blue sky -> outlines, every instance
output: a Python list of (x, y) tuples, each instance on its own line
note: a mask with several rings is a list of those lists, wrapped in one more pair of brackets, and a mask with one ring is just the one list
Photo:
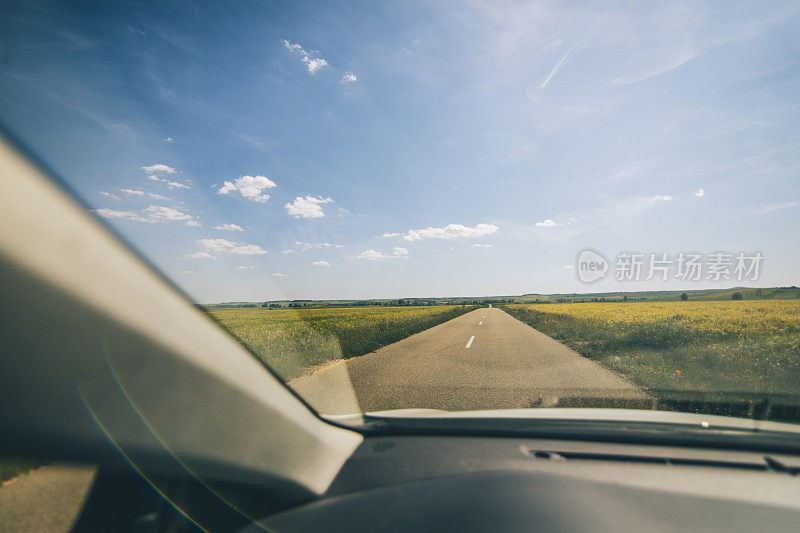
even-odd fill
[(0, 121), (127, 239), (198, 301), (478, 295), (731, 286), (732, 282), (604, 281), (589, 288), (579, 282), (572, 267), (579, 251), (590, 246), (612, 258), (619, 252), (759, 251), (765, 256), (759, 286), (797, 284), (800, 172), (800, 7), (795, 3), (716, 3), (406, 2), (236, 2), (174, 2), (105, 4), (5, 1), (0, 18)]

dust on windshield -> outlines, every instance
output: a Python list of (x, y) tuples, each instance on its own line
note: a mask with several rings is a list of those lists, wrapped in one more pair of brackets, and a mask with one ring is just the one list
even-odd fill
[(501, 3), (452, 6), (438, 3), (229, 5), (203, 1), (192, 11), (153, 3), (99, 7), (9, 2), (0, 7), (0, 123), (103, 219), (321, 414), (344, 414), (402, 409), (480, 410), (573, 407), (611, 407), (681, 411), (792, 421), (800, 420), (800, 292), (797, 276), (800, 199), (798, 163), (800, 7), (791, 3), (619, 7), (593, 4)]

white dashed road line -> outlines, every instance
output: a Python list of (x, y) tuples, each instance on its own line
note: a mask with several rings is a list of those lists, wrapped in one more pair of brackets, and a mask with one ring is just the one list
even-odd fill
[(466, 346), (467, 349), (470, 348), (471, 345), (475, 337), (474, 335), (472, 336), (471, 336)]

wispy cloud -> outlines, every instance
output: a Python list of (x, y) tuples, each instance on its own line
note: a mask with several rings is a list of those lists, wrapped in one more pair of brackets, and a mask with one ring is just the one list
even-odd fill
[(120, 219), (151, 223), (155, 221), (148, 218), (137, 212), (131, 211), (116, 210), (105, 208), (101, 208), (94, 211), (96, 214), (102, 217), (112, 219)]
[(174, 168), (162, 163), (157, 164), (142, 166), (141, 169), (150, 174), (173, 174), (177, 172)]
[(276, 272), (271, 275), (274, 277), (288, 277), (288, 275), (278, 272)]
[(408, 249), (401, 247), (394, 247), (392, 252), (390, 254), (371, 249), (363, 251), (357, 257), (357, 259), (372, 260), (379, 260), (397, 258), (405, 258), (409, 257), (409, 253)]
[(318, 260), (313, 262), (313, 265), (323, 267), (327, 267), (331, 266), (331, 263), (327, 261), (323, 260)]
[(538, 222), (534, 226), (541, 227), (554, 227), (559, 225), (558, 223), (551, 219), (545, 219), (544, 221)]
[(104, 197), (114, 200), (120, 200), (120, 196), (104, 191), (99, 191), (99, 194)]
[(798, 201), (789, 201), (785, 202), (765, 205), (755, 208), (752, 212), (755, 214), (765, 214), (773, 212), (787, 209), (792, 208), (798, 206)]
[(202, 247), (209, 251), (220, 253), (226, 253), (238, 255), (262, 255), (268, 252), (258, 245), (233, 242), (228, 240), (219, 238), (213, 239), (205, 238), (197, 241)]
[(629, 163), (616, 168), (603, 182), (615, 182), (639, 176), (643, 173), (642, 172), (651, 166), (652, 161), (638, 161)]
[(302, 62), (306, 65), (307, 69), (310, 74), (314, 74), (328, 64), (324, 58), (318, 57), (313, 57), (319, 55), (319, 53), (315, 51), (307, 52), (299, 43), (292, 43), (284, 39), (283, 43), (286, 49), (293, 53), (299, 54)]
[[(282, 251), (283, 254), (287, 254), (298, 253), (314, 249), (329, 248), (333, 246), (333, 245), (327, 242), (313, 243), (315, 242), (304, 242), (296, 241), (293, 247)], [(336, 247), (340, 247), (343, 245), (336, 245)]]
[(340, 81), (340, 83), (345, 84), (351, 84), (357, 82), (357, 76), (351, 71), (347, 71), (342, 77)]
[(152, 181), (164, 183), (171, 189), (191, 189), (190, 180), (184, 180), (184, 183), (173, 181), (162, 176), (167, 175), (171, 175), (177, 173), (174, 168), (164, 164), (154, 164), (147, 166), (142, 166), (141, 169), (148, 173), (148, 179)]
[(214, 226), (214, 229), (222, 230), (227, 231), (239, 231), (241, 232), (245, 231), (239, 226), (235, 224), (221, 224), (223, 225)]
[(98, 215), (110, 219), (121, 219), (147, 223), (155, 223), (175, 221), (182, 222), (190, 226), (199, 226), (200, 224), (192, 215), (176, 209), (164, 206), (158, 206), (152, 205), (141, 211), (125, 211), (108, 209), (104, 208), (95, 210)]
[(701, 188), (699, 188), (699, 189), (693, 192), (692, 195), (698, 198), (701, 198), (705, 196), (705, 193), (703, 189)]
[(547, 76), (541, 84), (539, 88), (540, 90), (544, 90), (556, 74), (560, 71), (575, 52), (579, 48), (578, 41), (575, 41), (569, 48), (561, 57), (552, 68)]
[(237, 266), (237, 270), (241, 270), (245, 271), (248, 270), (253, 270), (255, 267), (251, 265), (240, 265), (242, 266)]
[(200, 251), (193, 253), (184, 255), (185, 260), (186, 259), (211, 259), (215, 258), (215, 257), (204, 251)]
[(416, 241), (424, 239), (446, 239), (475, 238), (492, 234), (498, 231), (500, 227), (490, 224), (482, 223), (472, 227), (456, 224), (452, 224), (442, 227), (429, 227), (421, 229), (410, 229), (406, 234), (394, 233), (385, 233), (379, 237), (384, 238), (398, 237), (402, 235), (403, 239), (407, 241)]

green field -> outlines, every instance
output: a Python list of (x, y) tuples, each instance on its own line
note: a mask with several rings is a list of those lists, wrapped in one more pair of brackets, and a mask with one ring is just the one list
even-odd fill
[(0, 458), (0, 483), (16, 477), (25, 472), (36, 468), (43, 463), (39, 461), (17, 458), (6, 458)]
[(216, 308), (207, 312), (224, 328), (250, 348), (257, 356), (282, 378), (288, 380), (299, 376), (316, 365), (337, 359), (353, 357), (365, 354), (473, 310), (474, 306), (449, 306), (393, 307), (378, 306), (372, 307), (305, 309)]
[(605, 303), (589, 303), (503, 306), (507, 312), (544, 333), (566, 344), (582, 354), (628, 377), (636, 383), (654, 391), (700, 391), (739, 401), (748, 401), (758, 394), (796, 394), (800, 389), (800, 300), (768, 300)]

